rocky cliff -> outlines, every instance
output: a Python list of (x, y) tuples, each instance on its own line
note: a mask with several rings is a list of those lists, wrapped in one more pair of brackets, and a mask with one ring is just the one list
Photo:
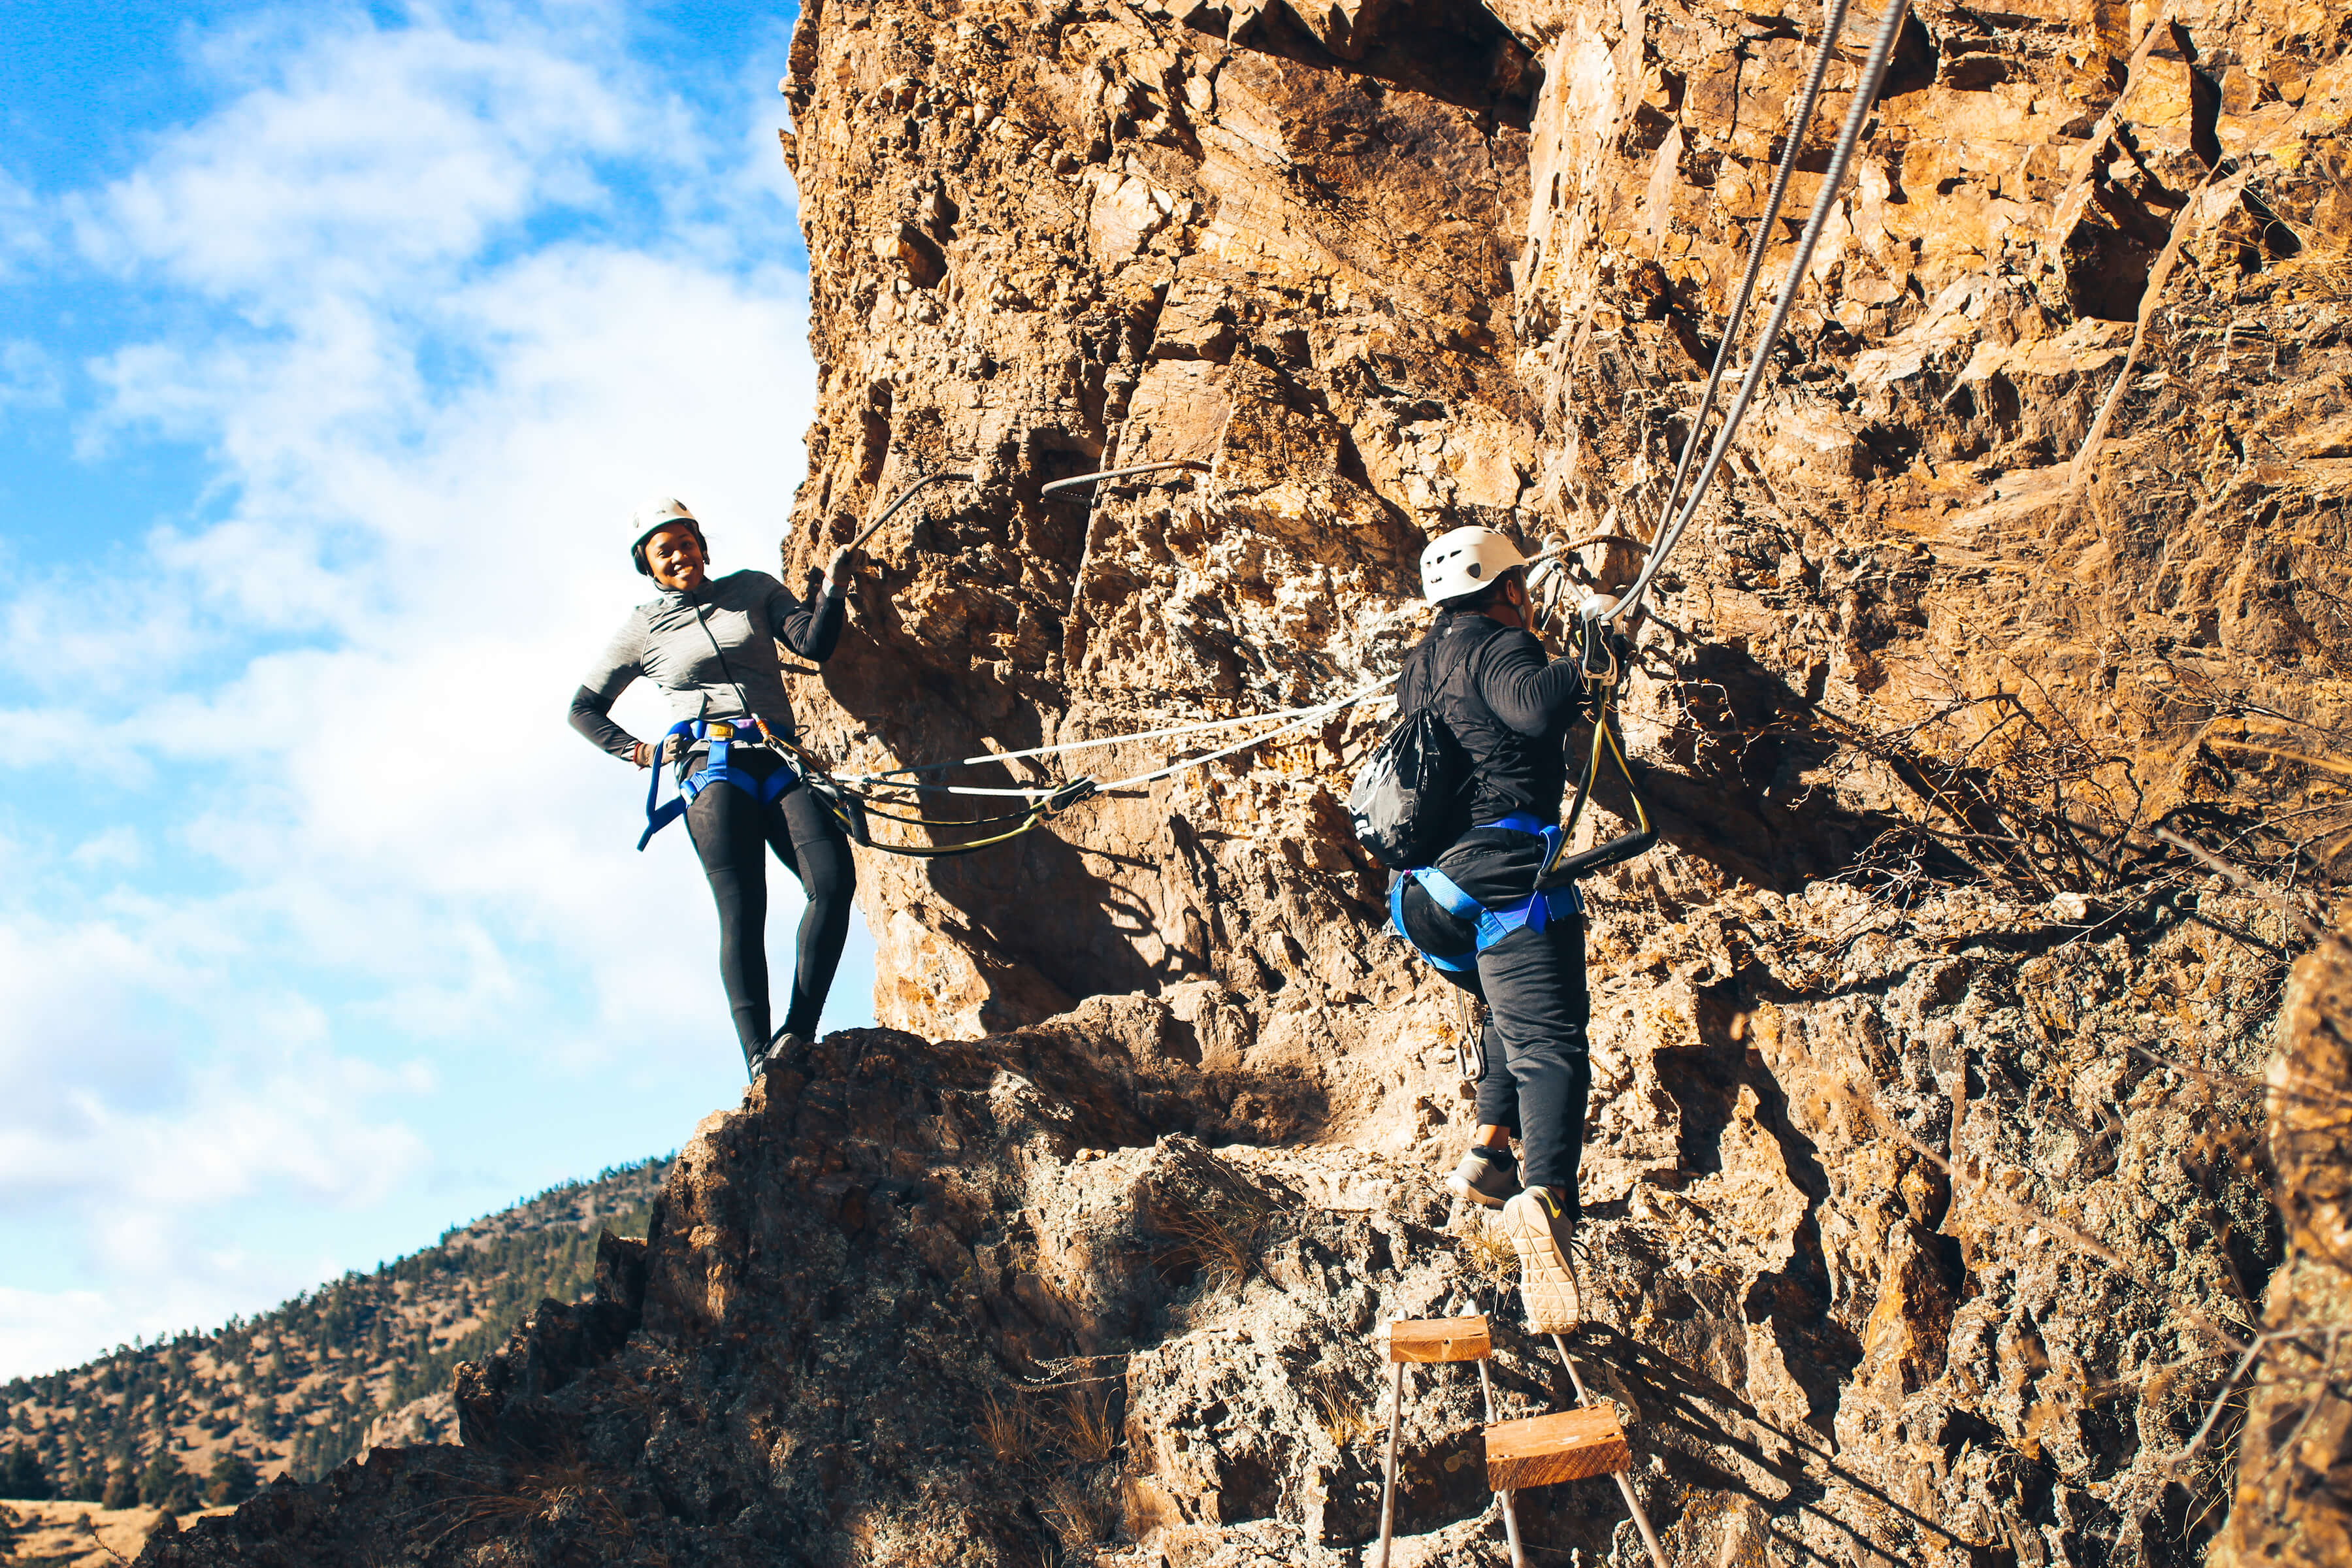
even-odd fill
[[(2340, 1149), (2325, 1136), (2342, 986), (2307, 979), (2280, 1035), (2281, 986), (2347, 848), (2347, 574), (2350, 22), (2289, 0), (1916, 7), (1757, 405), (1658, 595), (1624, 702), (1638, 778), (1667, 843), (1591, 885), (1596, 1074), (1587, 1175), (1591, 1374), (1629, 1420), (1639, 1486), (1675, 1563), (2158, 1563), (2273, 1558), (2342, 1528), (2344, 1407), (2333, 1402)], [(801, 709), (837, 765), (877, 769), (1298, 706), (1385, 675), (1424, 623), (1411, 589), (1419, 543), (1465, 521), (1571, 546), (1581, 585), (1613, 588), (1637, 570), (1738, 278), (1820, 17), (1778, 2), (1043, 5), (810, 2), (785, 76), (823, 386), (785, 562), (817, 562), (918, 476), (959, 470), (873, 539), (851, 634)], [(1004, 848), (954, 860), (861, 858), (885, 1022), (706, 1126), (674, 1172), (646, 1254), (614, 1248), (598, 1305), (545, 1310), (461, 1385), (465, 1450), (399, 1449), (150, 1554), (156, 1565), (398, 1548), (434, 1562), (1344, 1562), (1369, 1537), (1374, 1321), (1474, 1302), (1498, 1309), (1505, 1404), (1527, 1411), (1558, 1396), (1475, 1237), (1449, 1234), (1434, 1179), (1467, 1126), (1454, 1081), (1454, 1004), (1381, 925), (1381, 879), (1350, 842), (1336, 797), (1385, 716), (1370, 704), (1239, 757), (1087, 801)], [(1471, 1458), (1469, 1387), (1440, 1376), (1419, 1390), (1406, 1442), (1408, 1562), (1496, 1562)], [(1585, 1486), (1528, 1500), (1535, 1562), (1641, 1560), (1613, 1494)], [(1763, 275), (1777, 289), (1871, 26), (1858, 19), (1833, 62)], [(1169, 754), (1160, 742), (964, 773), (980, 785), (1145, 773)], [(1057, 478), (1175, 458), (1207, 466), (1049, 496)], [(2249, 1386), (2265, 1469), (2239, 1471)]]

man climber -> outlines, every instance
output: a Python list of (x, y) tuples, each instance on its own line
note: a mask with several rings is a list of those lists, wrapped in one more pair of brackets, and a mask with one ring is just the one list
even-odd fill
[[(1577, 1181), (1591, 1078), (1582, 908), (1571, 887), (1539, 893), (1535, 886), (1559, 843), (1557, 828), (1569, 769), (1565, 744), (1570, 724), (1587, 712), (1587, 688), (1576, 659), (1548, 660), (1535, 635), (1525, 560), (1506, 537), (1486, 527), (1459, 527), (1436, 539), (1422, 554), (1423, 593), (1439, 610), (1433, 625), (1402, 664), (1396, 711), (1410, 715), (1429, 705), (1462, 752), (1466, 779), (1434, 842), (1448, 846), (1433, 857), (1439, 887), (1475, 900), (1471, 921), (1442, 905), (1417, 872), (1406, 871), (1398, 906), (1404, 934), (1426, 953), (1465, 953), (1476, 943), (1475, 964), (1440, 972), (1486, 1004), (1475, 1140), (1448, 1184), (1476, 1204), (1501, 1211), (1497, 1223), (1517, 1252), (1528, 1325), (1538, 1332), (1569, 1332), (1580, 1324), (1580, 1301), (1568, 1251), (1580, 1216)], [(1509, 1141), (1520, 1138), (1523, 1155), (1516, 1173)], [(1481, 909), (1503, 919), (1475, 920)]]

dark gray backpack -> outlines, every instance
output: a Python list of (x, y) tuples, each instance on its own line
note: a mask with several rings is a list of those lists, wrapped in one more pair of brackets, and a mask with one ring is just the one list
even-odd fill
[(1398, 870), (1426, 866), (1446, 845), (1442, 839), (1467, 778), (1467, 758), (1430, 702), (1402, 719), (1378, 746), (1354, 780), (1347, 803), (1352, 827), (1360, 842), (1382, 866)]

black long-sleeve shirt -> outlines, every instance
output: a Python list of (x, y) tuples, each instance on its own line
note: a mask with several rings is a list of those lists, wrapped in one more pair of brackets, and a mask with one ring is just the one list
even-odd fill
[(1569, 730), (1585, 710), (1586, 690), (1574, 659), (1546, 659), (1540, 642), (1526, 631), (1507, 627), (1480, 612), (1444, 612), (1406, 660), (1399, 688), (1399, 713), (1407, 713), (1433, 701), (1469, 760), (1470, 778), (1449, 837), (1523, 812), (1545, 823), (1557, 823), (1567, 780), (1565, 744)]
[(614, 755), (632, 759), (638, 741), (609, 718), (613, 702), (635, 679), (648, 679), (670, 695), (673, 719), (759, 717), (780, 734), (793, 734), (795, 723), (775, 646), (779, 640), (801, 656), (821, 663), (835, 650), (844, 621), (842, 591), (833, 584), (804, 603), (767, 573), (747, 570), (704, 581), (691, 595), (670, 590), (634, 610), (572, 698), (569, 717), (572, 727)]

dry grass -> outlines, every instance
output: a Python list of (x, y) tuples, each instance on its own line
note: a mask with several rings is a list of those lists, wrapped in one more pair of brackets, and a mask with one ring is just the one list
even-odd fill
[(1163, 1254), (1162, 1264), (1175, 1271), (1195, 1268), (1214, 1285), (1239, 1283), (1255, 1266), (1271, 1212), (1255, 1197), (1229, 1192), (1194, 1205), (1162, 1203), (1154, 1213), (1155, 1226), (1176, 1243)]
[(1056, 1475), (1046, 1481), (1039, 1511), (1066, 1551), (1076, 1552), (1090, 1548), (1103, 1539), (1109, 1522), (1109, 1510), (1076, 1479)]
[(999, 1400), (992, 1391), (987, 1394), (980, 1420), (975, 1425), (976, 1431), (995, 1458), (1004, 1464), (1021, 1464), (1034, 1453), (1034, 1436), (1031, 1422), (1018, 1404), (1008, 1405)]
[(1083, 1465), (1098, 1464), (1113, 1457), (1122, 1437), (1113, 1414), (1114, 1390), (1108, 1384), (1091, 1387), (1083, 1384), (1068, 1389), (1055, 1415), (1047, 1419), (1051, 1446), (1074, 1462)]
[(1309, 1386), (1308, 1400), (1316, 1412), (1318, 1426), (1336, 1449), (1343, 1450), (1356, 1443), (1378, 1435), (1381, 1429), (1378, 1415), (1364, 1408), (1347, 1389), (1328, 1380)]
[(1507, 1239), (1491, 1232), (1475, 1211), (1465, 1218), (1456, 1237), (1455, 1261), (1458, 1273), (1473, 1291), (1507, 1290), (1518, 1285), (1519, 1270), (1516, 1250)]
[(597, 1530), (624, 1542), (634, 1539), (634, 1528), (611, 1498), (619, 1479), (584, 1460), (564, 1459), (515, 1474), (504, 1490), (481, 1491), (450, 1500), (441, 1510), (442, 1527), (428, 1545), (454, 1534), (485, 1531), (495, 1534), (527, 1533), (534, 1525), (569, 1512), (583, 1513)]

